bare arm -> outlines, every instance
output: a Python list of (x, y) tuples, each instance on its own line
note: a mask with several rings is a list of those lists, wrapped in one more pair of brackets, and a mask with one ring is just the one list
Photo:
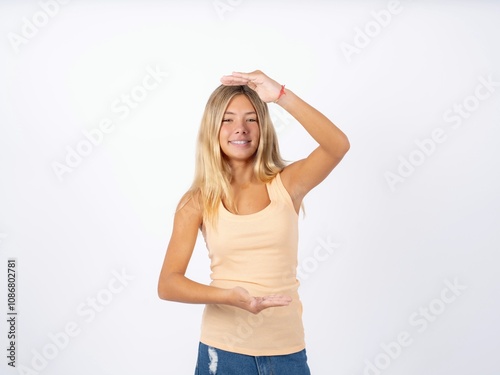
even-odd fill
[(346, 135), (325, 116), (300, 98), (291, 91), (287, 89), (285, 95), (282, 96), (277, 103), (290, 113), (305, 129), (319, 145), (307, 158), (295, 162), (286, 167), (281, 174), (284, 183), (293, 199), (299, 205), (305, 195), (312, 189), (325, 179), (329, 174), (339, 163), (350, 148), (350, 144)]
[(291, 298), (284, 296), (252, 297), (244, 288), (238, 287), (230, 289), (223, 289), (198, 283), (184, 276), (195, 245), (199, 228), (202, 222), (202, 213), (194, 199), (185, 194), (174, 217), (173, 230), (160, 274), (158, 285), (158, 294), (161, 299), (185, 303), (204, 304), (225, 304), (241, 308), (256, 314), (267, 307), (289, 305)]
[(227, 290), (204, 285), (193, 281), (185, 277), (185, 273), (189, 262), (197, 239), (198, 229), (201, 224), (201, 212), (192, 198), (186, 194), (181, 201), (174, 218), (173, 230), (160, 274), (158, 286), (158, 294), (161, 299), (187, 303), (225, 303), (229, 302), (229, 296)]

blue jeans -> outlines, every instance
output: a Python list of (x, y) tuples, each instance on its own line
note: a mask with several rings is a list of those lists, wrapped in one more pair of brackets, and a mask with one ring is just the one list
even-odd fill
[(267, 356), (250, 356), (226, 351), (208, 346), (200, 342), (199, 347), (195, 375), (311, 375), (307, 362), (306, 350), (287, 355)]

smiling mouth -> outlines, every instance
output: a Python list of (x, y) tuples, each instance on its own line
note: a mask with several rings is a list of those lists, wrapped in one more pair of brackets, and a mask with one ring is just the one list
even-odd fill
[(237, 145), (242, 145), (252, 142), (248, 140), (240, 140), (238, 141), (229, 141), (229, 143)]

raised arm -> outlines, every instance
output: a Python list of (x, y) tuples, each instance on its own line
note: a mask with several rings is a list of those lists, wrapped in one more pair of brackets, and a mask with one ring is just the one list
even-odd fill
[(284, 89), (284, 94), (280, 96), (281, 85), (260, 71), (255, 71), (251, 73), (243, 73), (235, 72), (228, 76), (224, 76), (220, 81), (225, 85), (246, 85), (257, 92), (262, 100), (266, 102), (273, 102), (279, 97), (276, 103), (292, 115), (304, 128), (319, 145), (307, 158), (295, 162), (289, 165), (282, 171), (281, 176), (283, 183), (292, 197), (297, 211), (304, 196), (313, 188), (323, 181), (342, 159), (349, 149), (350, 145), (347, 136), (325, 116), (300, 98), (289, 89)]
[(174, 218), (173, 232), (167, 250), (159, 278), (158, 287), (158, 294), (161, 299), (186, 303), (203, 304), (226, 304), (244, 309), (253, 313), (257, 313), (268, 307), (288, 305), (291, 301), (290, 297), (278, 295), (259, 297), (251, 296), (245, 289), (238, 287), (230, 289), (224, 289), (206, 285), (188, 279), (185, 275), (196, 241), (199, 228), (202, 222), (202, 215), (199, 205), (191, 194), (186, 194), (181, 200)]

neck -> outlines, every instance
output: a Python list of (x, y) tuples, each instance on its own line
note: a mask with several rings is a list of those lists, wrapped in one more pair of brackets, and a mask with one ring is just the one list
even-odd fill
[(231, 183), (233, 185), (247, 185), (255, 181), (255, 178), (253, 168), (253, 163), (244, 162), (238, 163), (240, 162), (232, 162), (231, 165), (232, 178)]

